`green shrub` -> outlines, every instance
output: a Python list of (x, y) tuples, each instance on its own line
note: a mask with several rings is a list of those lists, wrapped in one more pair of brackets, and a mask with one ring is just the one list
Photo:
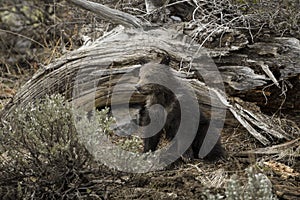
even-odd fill
[[(235, 174), (228, 180), (226, 185), (225, 188), (225, 192), (226, 200), (275, 200), (277, 199), (276, 195), (273, 195), (272, 190), (272, 185), (270, 181), (267, 177), (267, 176), (261, 173), (255, 173), (254, 167), (250, 167), (246, 169), (247, 177), (247, 182), (246, 182), (240, 177)], [(224, 196), (220, 194), (213, 194), (209, 191), (207, 191), (203, 193), (203, 197), (204, 199), (213, 200), (224, 199)]]
[(248, 200), (269, 200), (278, 199), (273, 195), (272, 190), (272, 185), (270, 181), (267, 177), (267, 176), (261, 173), (255, 173), (254, 169), (255, 168), (251, 167), (247, 169), (246, 168), (247, 175), (248, 177), (246, 185), (242, 185), (241, 180), (235, 175), (231, 177), (227, 184), (225, 193), (226, 195), (226, 199), (231, 200), (241, 200), (239, 199)]
[[(63, 96), (55, 95), (29, 104), (24, 107), (20, 107), (13, 112), (7, 121), (2, 120), (0, 127), (0, 199), (77, 199), (83, 194), (87, 195), (91, 190), (86, 189), (79, 189), (89, 182), (86, 174), (94, 163), (91, 155), (79, 141), (76, 128), (73, 123), (73, 112), (70, 104), (65, 102)], [(89, 127), (88, 123), (84, 126)], [(102, 127), (106, 127), (105, 123)]]

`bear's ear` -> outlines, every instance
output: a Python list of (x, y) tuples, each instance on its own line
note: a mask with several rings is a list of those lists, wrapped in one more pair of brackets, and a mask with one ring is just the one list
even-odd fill
[(168, 54), (164, 54), (162, 60), (161, 59), (160, 64), (169, 65), (169, 64), (171, 60), (169, 55)]
[(139, 64), (143, 65), (147, 63), (147, 60), (143, 58), (142, 57), (139, 61)]

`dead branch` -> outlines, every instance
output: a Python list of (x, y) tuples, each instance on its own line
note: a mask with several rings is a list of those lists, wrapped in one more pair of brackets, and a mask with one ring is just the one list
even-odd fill
[[(255, 154), (256, 155), (270, 155), (279, 154), (288, 149), (296, 148), (299, 147), (300, 139), (300, 138), (298, 138), (293, 140), (277, 145), (275, 145), (264, 148), (260, 148), (252, 150), (240, 152), (234, 155), (241, 156), (246, 156)], [(295, 156), (297, 156), (296, 154)], [(299, 155), (298, 156), (299, 158)]]
[(134, 16), (115, 9), (110, 8), (106, 6), (100, 4), (85, 0), (66, 0), (82, 8), (92, 12), (96, 14), (100, 17), (106, 20), (111, 21), (116, 24), (125, 25), (123, 26), (127, 27), (141, 28), (146, 25), (150, 25), (149, 23), (143, 22), (139, 19)]

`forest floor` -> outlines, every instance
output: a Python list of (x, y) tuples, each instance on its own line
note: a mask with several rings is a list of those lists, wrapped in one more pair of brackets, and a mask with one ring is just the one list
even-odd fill
[[(124, 173), (115, 173), (108, 179), (104, 180), (107, 184), (105, 189), (106, 193), (102, 198), (113, 199), (198, 199), (217, 198), (209, 194), (225, 196), (227, 182), (233, 175), (237, 175), (237, 180), (246, 187), (249, 183), (249, 174), (246, 169), (253, 168), (256, 174), (262, 173), (271, 181), (273, 194), (282, 199), (300, 199), (300, 174), (299, 147), (297, 156), (283, 152), (283, 155), (270, 155), (258, 154), (240, 155), (239, 152), (257, 149), (264, 147), (237, 122), (226, 124), (222, 131), (222, 142), (228, 154), (228, 158), (213, 163), (197, 159), (187, 163), (178, 163), (165, 170), (140, 174)], [(114, 26), (103, 22), (92, 14), (73, 7), (69, 9), (64, 1), (56, 1), (56, 5), (50, 3), (39, 5), (41, 10), (48, 10), (49, 15), (44, 15), (43, 24), (39, 20), (22, 24), (22, 32), (18, 31), (19, 24), (15, 21), (4, 21), (9, 15), (5, 9), (0, 9), (0, 31), (0, 41), (1, 45), (0, 54), (1, 61), (0, 76), (0, 109), (4, 109), (6, 105), (24, 83), (30, 79), (39, 68), (50, 63), (56, 58), (69, 51), (76, 49), (82, 44), (81, 35), (89, 35), (93, 40)], [(141, 1), (134, 1), (130, 4), (126, 1), (108, 1), (111, 7), (126, 10), (130, 6), (142, 9)], [(285, 116), (290, 116), (299, 127), (300, 120), (292, 110)], [(4, 1), (0, 7), (10, 9), (15, 5), (9, 1)], [(104, 166), (101, 170), (114, 171)], [(22, 16), (16, 15), (10, 17), (17, 19)], [(37, 29), (34, 23), (39, 24)]]

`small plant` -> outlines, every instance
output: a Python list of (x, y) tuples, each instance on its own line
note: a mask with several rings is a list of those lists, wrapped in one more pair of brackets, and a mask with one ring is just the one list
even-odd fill
[[(143, 172), (147, 171), (152, 170), (154, 164), (160, 167), (159, 160), (159, 153), (141, 153), (140, 149), (142, 145), (142, 141), (139, 137), (135, 136), (123, 137), (118, 136), (113, 133), (110, 128), (114, 122), (114, 118), (109, 116), (109, 108), (102, 109), (104, 110), (94, 112), (93, 120), (89, 120), (85, 118), (81, 118), (76, 121), (77, 127), (78, 136), (80, 140), (85, 146), (87, 150), (91, 153), (96, 161), (107, 166), (112, 169), (121, 171), (134, 172)], [(75, 115), (83, 116), (79, 113)]]
[(272, 185), (270, 181), (267, 177), (267, 176), (261, 173), (255, 173), (253, 167), (251, 167), (247, 169), (246, 170), (248, 176), (248, 180), (247, 182), (243, 187), (241, 183), (241, 182), (236, 175), (232, 176), (228, 182), (227, 185), (225, 195), (226, 193), (226, 199), (231, 200), (241, 200), (239, 199), (248, 200), (273, 200), (277, 199), (275, 195), (273, 195), (272, 190)]
[[(226, 200), (276, 200), (277, 198), (272, 192), (272, 185), (270, 181), (267, 177), (267, 176), (261, 173), (255, 173), (254, 167), (250, 167), (246, 169), (246, 171), (248, 178), (247, 177), (247, 181), (244, 185), (242, 179), (240, 178), (235, 174), (228, 180), (225, 189)], [(212, 194), (208, 191), (207, 191), (203, 193), (204, 199), (213, 200), (224, 199), (223, 195), (217, 194), (216, 195)]]
[(97, 109), (96, 113), (96, 117), (98, 121), (99, 127), (101, 130), (101, 132), (106, 133), (107, 135), (111, 135), (114, 133), (111, 130), (111, 126), (113, 122), (114, 124), (115, 119), (113, 117), (109, 116), (109, 109), (110, 108), (106, 107), (105, 108), (99, 111)]

